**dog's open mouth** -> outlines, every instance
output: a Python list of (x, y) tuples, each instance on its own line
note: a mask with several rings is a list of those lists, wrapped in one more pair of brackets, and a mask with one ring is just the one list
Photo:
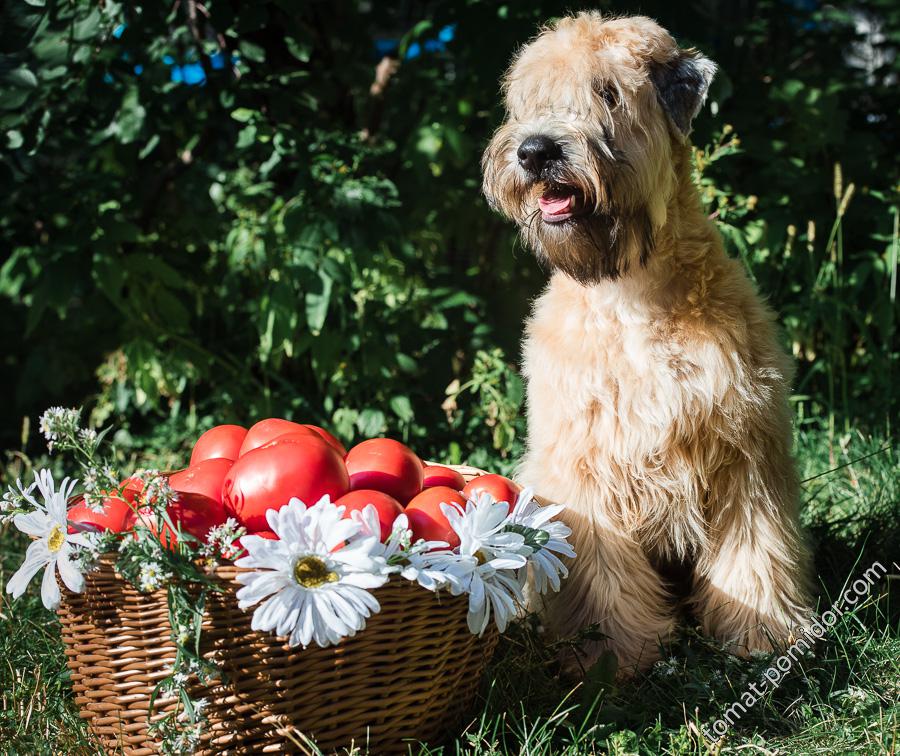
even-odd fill
[(582, 204), (580, 192), (572, 187), (564, 186), (555, 186), (546, 190), (538, 201), (543, 221), (550, 223), (558, 223), (570, 219), (579, 212)]

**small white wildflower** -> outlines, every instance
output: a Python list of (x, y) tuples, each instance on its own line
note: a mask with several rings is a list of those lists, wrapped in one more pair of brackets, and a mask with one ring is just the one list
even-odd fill
[(172, 678), (175, 685), (180, 687), (184, 685), (189, 679), (189, 675), (183, 672), (174, 672)]
[(95, 429), (89, 428), (83, 428), (78, 431), (78, 436), (79, 440), (88, 445), (92, 445), (96, 443), (98, 435)]
[(141, 591), (146, 592), (152, 592), (158, 589), (162, 584), (167, 576), (162, 567), (158, 562), (152, 561), (142, 565), (139, 577), (139, 586)]

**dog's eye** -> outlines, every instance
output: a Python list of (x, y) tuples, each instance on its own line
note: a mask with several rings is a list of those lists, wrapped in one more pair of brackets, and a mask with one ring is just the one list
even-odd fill
[(618, 105), (619, 101), (618, 92), (614, 89), (608, 86), (604, 86), (599, 89), (599, 93), (604, 102), (609, 109), (613, 109)]

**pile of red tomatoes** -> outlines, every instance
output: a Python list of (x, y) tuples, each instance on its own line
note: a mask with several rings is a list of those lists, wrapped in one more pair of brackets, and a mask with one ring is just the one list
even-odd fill
[[(179, 496), (167, 509), (168, 519), (179, 529), (204, 541), (210, 529), (233, 517), (250, 532), (272, 538), (265, 512), (285, 506), (294, 496), (310, 506), (327, 494), (335, 504), (346, 506), (345, 516), (372, 503), (378, 512), (383, 540), (389, 535), (395, 518), (405, 511), (414, 539), (441, 540), (454, 547), (460, 543), (440, 509), (441, 503), (462, 505), (471, 496), (486, 490), (497, 500), (514, 503), (520, 488), (504, 476), (485, 474), (466, 483), (461, 475), (450, 467), (427, 465), (406, 445), (386, 437), (367, 440), (346, 451), (340, 441), (321, 427), (272, 418), (258, 422), (249, 429), (235, 425), (219, 425), (201, 435), (194, 445), (188, 468), (170, 475), (168, 483)], [(100, 513), (82, 503), (70, 508), (68, 517), (74, 527), (127, 532), (140, 520), (155, 529), (143, 500), (143, 482), (130, 478), (122, 483), (118, 492), (105, 498)], [(177, 537), (167, 523), (158, 535), (169, 546)]]

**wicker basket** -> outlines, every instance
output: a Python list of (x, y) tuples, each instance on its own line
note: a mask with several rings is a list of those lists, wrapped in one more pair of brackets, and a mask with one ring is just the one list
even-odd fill
[[(493, 627), (481, 638), (471, 635), (466, 624), (467, 598), (432, 593), (398, 577), (374, 591), (382, 610), (367, 621), (366, 630), (332, 648), (292, 649), (271, 634), (251, 631), (251, 613), (240, 610), (235, 599), (237, 567), (220, 567), (216, 575), (226, 590), (210, 594), (202, 637), (204, 655), (225, 669), (223, 679), (195, 694), (208, 699), (209, 726), (198, 753), (304, 753), (310, 737), (325, 752), (357, 745), (374, 753), (406, 752), (410, 741), (435, 741), (458, 729), (475, 696), (480, 678), (498, 639)], [(166, 676), (175, 657), (164, 591), (143, 595), (114, 572), (112, 555), (103, 558), (99, 569), (87, 575), (85, 591), (77, 595), (64, 590), (60, 613), (68, 663), (79, 710), (107, 751), (138, 755), (158, 753), (157, 745), (148, 734), (150, 696), (156, 683)], [(174, 706), (174, 701), (157, 699), (153, 717), (162, 716)], [(481, 472), (469, 467), (456, 467), (468, 480)]]

